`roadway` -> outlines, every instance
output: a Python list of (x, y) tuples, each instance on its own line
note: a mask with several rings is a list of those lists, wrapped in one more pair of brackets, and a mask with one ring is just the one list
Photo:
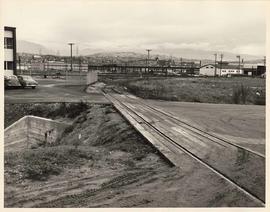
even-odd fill
[(34, 89), (29, 88), (21, 89), (23, 88), (15, 89), (11, 89), (5, 90), (5, 104), (14, 103), (23, 103), (46, 102), (74, 102), (87, 101), (91, 103), (109, 103), (108, 101), (101, 93), (97, 92), (89, 94), (85, 92), (86, 85), (79, 85), (71, 81), (66, 81), (62, 79), (48, 79), (36, 78), (35, 80), (40, 84)]

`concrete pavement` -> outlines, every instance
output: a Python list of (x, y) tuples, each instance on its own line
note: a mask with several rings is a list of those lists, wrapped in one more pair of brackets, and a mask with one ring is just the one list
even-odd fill
[(85, 92), (86, 85), (75, 85), (69, 84), (63, 80), (59, 79), (37, 79), (39, 85), (34, 89), (29, 88), (21, 89), (17, 89), (5, 90), (5, 104), (14, 103), (19, 103), (50, 102), (74, 102), (87, 101), (91, 103), (110, 104), (108, 100), (104, 97), (102, 93), (98, 92), (89, 94)]

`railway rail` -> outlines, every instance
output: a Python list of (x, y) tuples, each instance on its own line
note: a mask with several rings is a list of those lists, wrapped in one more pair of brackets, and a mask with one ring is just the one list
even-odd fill
[(145, 101), (130, 95), (118, 94), (110, 94), (106, 93), (105, 95), (118, 109), (126, 111), (127, 115), (133, 118), (140, 126), (144, 126), (145, 129), (153, 134), (156, 134), (164, 140), (163, 145), (170, 151), (175, 152), (174, 156), (171, 154), (164, 155), (176, 166), (181, 166), (182, 161), (175, 160), (173, 157), (182, 156), (183, 154), (187, 155), (190, 159), (198, 162), (251, 198), (254, 201), (264, 207), (265, 201), (265, 156), (260, 153), (244, 147), (209, 133), (190, 124), (185, 122), (169, 113), (145, 103)]

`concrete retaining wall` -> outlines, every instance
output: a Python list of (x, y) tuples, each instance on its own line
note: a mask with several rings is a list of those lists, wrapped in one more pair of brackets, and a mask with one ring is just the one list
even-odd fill
[(51, 143), (55, 142), (58, 137), (61, 136), (65, 128), (69, 126), (69, 124), (59, 122), (49, 119), (39, 117), (35, 116), (25, 116), (10, 126), (5, 129), (4, 134), (4, 147), (5, 151), (11, 151), (29, 148), (34, 145), (40, 142), (46, 142)]
[(66, 81), (68, 85), (86, 85), (87, 83), (87, 75), (84, 73), (80, 73), (82, 74), (74, 75), (67, 75), (66, 77)]
[(87, 85), (89, 85), (93, 83), (98, 81), (98, 72), (96, 71), (90, 71), (87, 73), (86, 80)]
[(98, 80), (98, 76), (97, 71), (88, 71), (90, 72), (73, 73), (69, 73), (66, 75), (61, 77), (65, 78), (66, 81), (62, 81), (65, 82), (69, 85), (88, 85), (93, 83), (97, 81)]

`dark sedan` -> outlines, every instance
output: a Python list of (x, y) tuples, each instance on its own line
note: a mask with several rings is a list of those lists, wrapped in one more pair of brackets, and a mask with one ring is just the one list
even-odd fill
[(21, 84), (18, 79), (17, 76), (13, 75), (9, 75), (11, 76), (4, 76), (4, 84), (5, 88), (17, 88), (21, 87)]
[(39, 83), (35, 81), (31, 76), (23, 75), (18, 75), (18, 78), (23, 88), (27, 87), (31, 87), (32, 89), (36, 89), (35, 88), (38, 84)]

